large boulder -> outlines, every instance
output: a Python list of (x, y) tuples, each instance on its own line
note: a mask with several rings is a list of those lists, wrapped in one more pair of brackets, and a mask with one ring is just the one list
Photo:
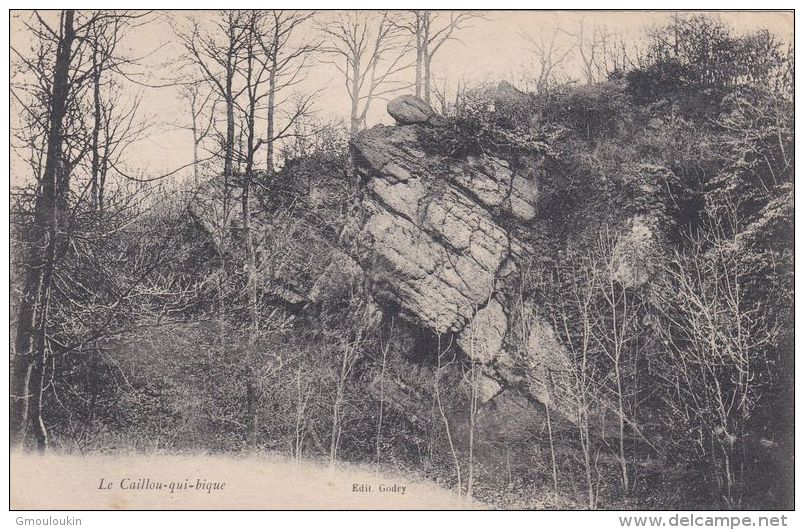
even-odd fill
[(526, 93), (513, 86), (510, 82), (503, 80), (497, 86), (494, 95), (495, 105), (504, 107), (506, 106), (523, 105), (530, 101), (530, 96)]
[(435, 112), (429, 104), (417, 97), (412, 95), (403, 95), (390, 100), (387, 105), (387, 112), (394, 118), (398, 124), (404, 125), (413, 124), (427, 124), (439, 126), (444, 124), (444, 119)]

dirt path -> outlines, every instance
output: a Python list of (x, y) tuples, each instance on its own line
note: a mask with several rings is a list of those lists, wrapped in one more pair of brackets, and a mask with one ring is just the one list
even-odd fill
[(275, 458), (199, 456), (93, 456), (37, 455), (14, 453), (11, 458), (11, 506), (15, 509), (359, 509), (469, 509), (482, 507), (474, 502), (470, 504), (432, 483), (414, 480), (393, 474), (381, 474), (356, 466), (331, 467), (312, 463), (298, 463)]

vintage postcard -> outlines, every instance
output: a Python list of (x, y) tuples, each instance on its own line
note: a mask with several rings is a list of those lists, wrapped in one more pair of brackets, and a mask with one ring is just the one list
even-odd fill
[(794, 28), (792, 11), (324, 10), (12, 10), (10, 15), (10, 379), (10, 509), (19, 510), (793, 510), (794, 460)]

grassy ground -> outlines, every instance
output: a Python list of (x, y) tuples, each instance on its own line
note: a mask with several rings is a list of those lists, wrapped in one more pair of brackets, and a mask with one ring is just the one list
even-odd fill
[[(385, 474), (363, 467), (342, 465), (333, 467), (313, 462), (296, 462), (270, 456), (106, 455), (78, 455), (13, 453), (11, 457), (11, 506), (15, 509), (461, 509), (483, 508), (478, 503), (464, 500), (432, 483), (391, 473)], [(147, 480), (153, 489), (135, 489), (139, 485), (146, 486)], [(153, 488), (158, 483), (162, 488)]]

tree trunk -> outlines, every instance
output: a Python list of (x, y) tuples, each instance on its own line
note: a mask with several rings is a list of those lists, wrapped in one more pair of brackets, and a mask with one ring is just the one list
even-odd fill
[(443, 423), (448, 443), (454, 466), (456, 477), (456, 483), (457, 492), (459, 497), (463, 495), (463, 489), (461, 467), (456, 448), (453, 442), (450, 425), (441, 399), (440, 390), (440, 382), (442, 365), (441, 364), (441, 354), (442, 356), (440, 336), (439, 334), (438, 341), (437, 361), (434, 373), (434, 395), (437, 405), (438, 412)]
[(623, 489), (624, 495), (628, 495), (630, 488), (624, 441), (625, 429), (624, 406), (622, 383), (620, 363), (618, 354), (615, 365), (615, 374), (618, 397), (619, 435), (619, 448)]
[[(194, 140), (193, 151), (193, 169), (194, 183), (196, 187), (200, 184), (199, 166), (198, 168), (199, 160), (198, 156), (199, 142)], [(195, 128), (193, 134), (196, 135)]]
[(226, 76), (226, 92), (225, 96), (226, 104), (226, 119), (227, 123), (226, 136), (226, 142), (224, 154), (224, 179), (223, 202), (223, 225), (225, 231), (229, 215), (229, 187), (232, 176), (235, 135), (233, 84), (234, 71), (232, 54), (230, 53), (228, 60)]
[(354, 138), (360, 130), (361, 120), (361, 116), (359, 110), (359, 104), (360, 98), (359, 94), (360, 86), (359, 81), (360, 77), (359, 70), (359, 63), (355, 62), (354, 69), (354, 74), (352, 82), (351, 111), (350, 109), (350, 135)]
[(589, 509), (594, 510), (596, 507), (594, 484), (592, 477), (591, 456), (591, 447), (589, 433), (588, 419), (585, 412), (583, 412), (578, 426), (584, 461), (585, 476), (587, 484), (588, 502)]
[(339, 380), (336, 398), (333, 404), (332, 415), (332, 424), (330, 436), (330, 455), (329, 460), (330, 466), (333, 466), (337, 460), (337, 454), (339, 441), (341, 433), (340, 418), (340, 408), (342, 396), (342, 382)]
[(416, 12), (416, 49), (415, 80), (415, 94), (417, 98), (422, 98), (422, 71), (423, 67), (424, 45), (423, 35), (422, 16), (421, 12)]
[(553, 483), (554, 505), (557, 506), (559, 496), (558, 495), (558, 483), (557, 472), (556, 457), (550, 410), (549, 404), (545, 405), (547, 428), (548, 426), (548, 434), (550, 447), (551, 459), (552, 479)]
[(276, 76), (277, 68), (275, 55), (272, 63), (272, 67), (269, 74), (269, 89), (267, 111), (267, 125), (266, 148), (266, 171), (269, 178), (274, 172), (274, 149), (275, 119)]
[(475, 433), (477, 414), (478, 401), (477, 376), (477, 369), (475, 361), (470, 361), (471, 365), (471, 370), (470, 375), (471, 381), (470, 402), (469, 425), (468, 462), (466, 497), (471, 498), (473, 494), (474, 480), (474, 459)]
[(44, 369), (47, 359), (46, 341), (48, 304), (57, 251), (61, 237), (59, 233), (59, 222), (66, 212), (69, 177), (62, 162), (63, 125), (70, 89), (69, 73), (72, 56), (72, 45), (75, 38), (73, 9), (62, 13), (62, 29), (55, 60), (45, 167), (40, 190), (35, 202), (33, 223), (28, 238), (25, 290), (21, 299), (16, 333), (11, 384), (12, 388), (10, 422), (12, 444), (23, 445), (29, 429), (34, 434), (38, 451), (47, 449), (47, 432), (42, 418)]
[(101, 71), (98, 61), (97, 51), (93, 51), (92, 59), (93, 65), (93, 116), (94, 120), (92, 134), (91, 153), (92, 157), (91, 162), (91, 191), (90, 189), (92, 207), (96, 211), (100, 210), (99, 197), (100, 148), (99, 141), (102, 115), (101, 117), (100, 85)]
[(391, 331), (387, 342), (382, 349), (382, 360), (380, 378), (380, 385), (379, 406), (375, 444), (376, 454), (376, 462), (379, 464), (381, 457), (381, 451), (382, 429), (384, 416), (385, 398), (385, 378), (386, 374), (387, 358), (393, 331), (393, 322), (392, 320)]
[[(242, 192), (242, 214), (243, 236), (246, 253), (246, 265), (249, 321), (248, 346), (247, 358), (251, 358), (254, 352), (259, 326), (259, 313), (257, 303), (256, 252), (252, 233), (251, 220), (250, 195), (254, 168), (255, 142), (256, 93), (249, 93), (249, 100), (248, 114), (246, 118), (246, 155), (244, 177)], [(249, 362), (247, 379), (248, 403), (248, 416), (251, 423), (249, 427), (249, 436), (252, 448), (256, 445), (258, 428), (256, 407), (257, 399), (253, 368)], [(252, 58), (249, 56), (247, 83), (251, 85)]]
[(198, 136), (198, 117), (196, 105), (196, 94), (194, 91), (190, 100), (191, 106), (191, 116), (192, 120), (191, 127), (193, 139), (193, 170), (194, 184), (197, 188), (199, 184), (198, 151), (200, 140)]
[(424, 69), (424, 78), (423, 82), (424, 86), (424, 98), (427, 103), (430, 104), (431, 98), (431, 65), (432, 55), (429, 49), (429, 33), (430, 17), (429, 13), (426, 13), (424, 23), (423, 47)]

